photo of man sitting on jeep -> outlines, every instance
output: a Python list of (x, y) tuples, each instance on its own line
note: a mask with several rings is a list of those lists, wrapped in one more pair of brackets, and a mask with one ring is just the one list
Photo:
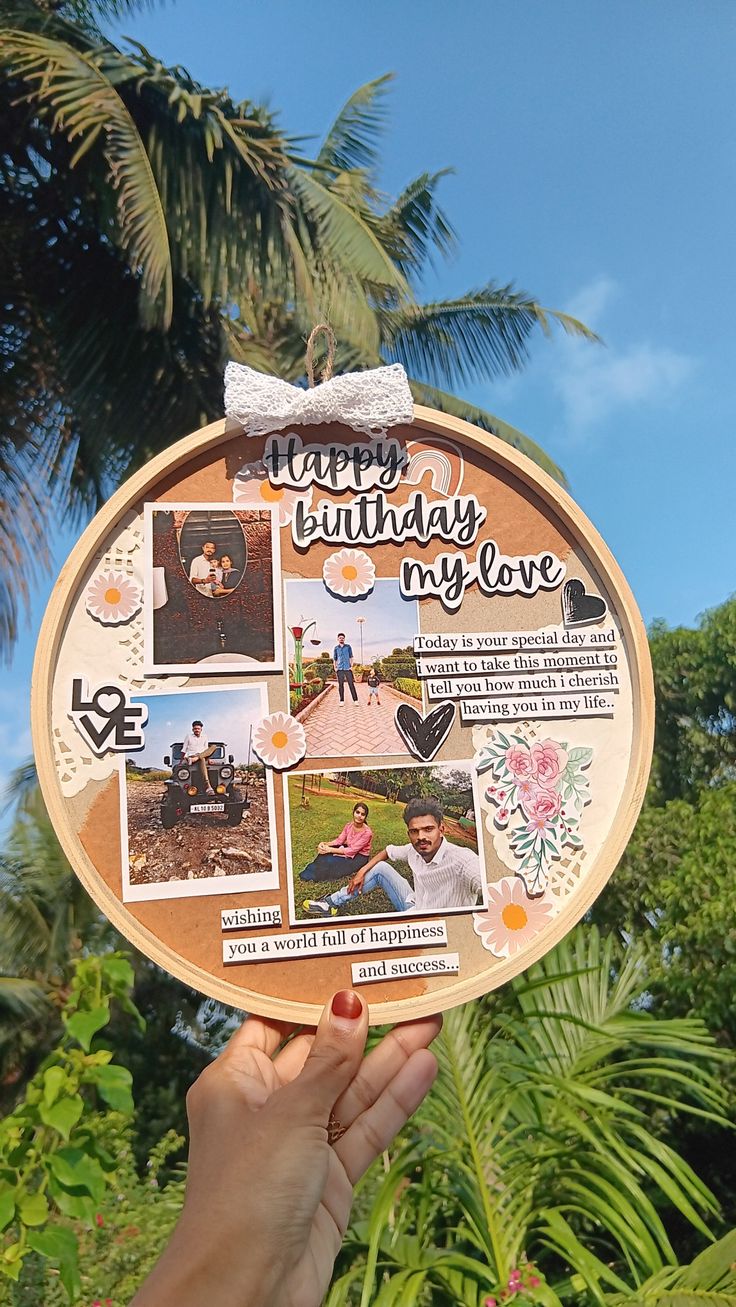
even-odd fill
[(182, 816), (199, 813), (224, 814), (229, 826), (238, 826), (251, 805), (247, 792), (249, 778), (247, 771), (251, 758), (246, 765), (245, 789), (235, 785), (234, 754), (227, 754), (223, 740), (210, 743), (201, 720), (195, 718), (184, 740), (170, 744), (171, 752), (164, 757), (164, 765), (172, 768), (171, 777), (165, 783), (166, 788), (161, 803), (161, 823), (164, 829), (171, 829)]
[(270, 837), (274, 827), (272, 779), (252, 749), (252, 731), (268, 711), (265, 686), (251, 685), (247, 687), (216, 687), (144, 696), (148, 712), (144, 748), (126, 756), (124, 772), (124, 898), (128, 901), (277, 887), (278, 877)]

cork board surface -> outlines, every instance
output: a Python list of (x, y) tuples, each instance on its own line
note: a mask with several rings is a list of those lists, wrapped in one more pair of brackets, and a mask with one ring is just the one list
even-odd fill
[[(469, 560), (489, 537), (510, 558), (553, 555), (565, 572), (606, 607), (603, 619), (567, 629), (583, 633), (608, 630), (616, 649), (616, 691), (603, 713), (463, 721), (459, 700), (448, 732), (432, 760), (415, 755), (390, 723), (365, 753), (362, 727), (348, 744), (318, 727), (320, 714), (336, 724), (354, 709), (339, 704), (333, 679), (304, 717), (308, 753), (284, 772), (266, 767), (252, 785), (261, 787), (270, 843), (257, 872), (268, 879), (268, 887), (248, 888), (248, 875), (232, 877), (238, 888), (124, 902), (133, 840), (125, 850), (132, 818), (126, 806), (136, 752), (91, 754), (70, 711), (71, 683), (121, 685), (130, 702), (145, 702), (151, 714), (146, 730), (157, 730), (156, 711), (165, 701), (188, 704), (240, 703), (259, 685), (269, 714), (294, 708), (295, 642), (289, 631), (301, 616), (289, 606), (302, 581), (312, 583), (316, 609), (324, 602), (323, 566), (344, 544), (337, 540), (296, 547), (290, 521), (279, 527), (273, 577), (280, 670), (219, 672), (215, 664), (170, 676), (149, 671), (143, 618), (154, 599), (151, 564), (167, 574), (167, 600), (193, 629), (203, 605), (215, 614), (219, 600), (201, 599), (170, 555), (154, 556), (143, 525), (144, 505), (205, 505), (241, 507), (242, 487), (272, 438), (245, 439), (235, 423), (220, 422), (180, 442), (122, 487), (90, 526), (60, 577), (42, 632), (34, 678), (34, 742), (45, 799), (64, 848), (86, 887), (117, 927), (156, 961), (204, 992), (249, 1010), (311, 1022), (331, 991), (354, 983), (353, 964), (458, 954), (457, 972), (371, 979), (363, 991), (377, 1023), (451, 1006), (503, 983), (553, 946), (581, 918), (621, 856), (643, 797), (652, 746), (651, 677), (643, 628), (626, 582), (598, 535), (565, 493), (521, 455), (466, 424), (420, 408), (412, 425), (389, 432), (416, 460), (415, 479), (402, 478), (386, 497), (391, 506), (406, 507), (419, 491), (430, 506), (474, 496), (486, 516), (472, 544), (460, 546), (443, 538), (366, 544), (379, 583), (397, 587), (403, 561), (409, 554), (428, 566), (462, 548)], [(296, 919), (301, 896), (320, 894), (320, 885), (301, 887), (290, 855), (297, 821), (286, 778), (314, 810), (338, 797), (340, 775), (398, 772), (408, 785), (425, 773), (448, 778), (454, 768), (472, 779), (473, 797), (465, 817), (448, 817), (448, 841), (477, 852), (485, 887), (521, 885), (530, 922), (523, 947), (492, 950), (479, 922), (491, 900), (468, 902), (462, 910), (420, 912), (371, 909), (332, 921)], [(522, 753), (556, 740), (559, 758), (587, 755), (577, 776), (587, 795), (578, 813), (581, 846), (563, 845), (550, 863), (543, 893), (528, 893), (513, 832), (528, 814), (520, 805), (506, 824), (487, 792), (493, 776), (473, 763), (500, 733), (516, 732)], [(434, 596), (402, 604), (418, 615), (416, 636), (563, 630), (562, 582), (531, 594), (485, 593), (471, 581), (455, 610)], [(387, 929), (400, 922), (443, 922), (447, 933), (440, 947), (427, 943), (261, 960), (223, 961), (224, 940), (288, 936)], [(89, 594), (97, 576), (115, 574), (137, 588), (140, 606), (130, 618), (111, 625), (91, 617)], [(221, 912), (281, 908), (281, 925), (222, 931)], [(168, 836), (182, 863), (195, 838), (186, 822), (162, 836), (155, 817), (146, 816), (147, 835), (159, 851)], [(366, 439), (337, 424), (300, 431), (302, 441), (349, 448)], [(371, 593), (341, 600), (354, 645), (358, 639), (355, 613), (372, 614)], [(216, 860), (227, 845), (219, 823), (206, 815), (187, 820), (209, 830)], [(356, 493), (336, 492), (315, 484), (309, 511), (325, 501), (348, 505)], [(400, 818), (405, 801), (370, 795), (398, 822), (396, 845), (407, 840)], [(421, 701), (394, 689), (422, 718), (435, 707), (423, 676)], [(239, 866), (248, 866), (248, 813), (231, 841), (243, 840)], [(367, 719), (367, 686), (360, 682), (360, 722)], [(163, 776), (145, 786), (158, 796), (166, 782)], [(332, 628), (320, 647), (332, 652)], [(246, 592), (237, 600), (247, 621)]]

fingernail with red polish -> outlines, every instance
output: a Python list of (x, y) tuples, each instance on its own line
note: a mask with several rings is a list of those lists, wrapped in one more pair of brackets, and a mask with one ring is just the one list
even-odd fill
[(362, 1015), (362, 1002), (360, 998), (353, 990), (338, 991), (332, 999), (331, 1010), (335, 1016), (351, 1020), (356, 1020)]

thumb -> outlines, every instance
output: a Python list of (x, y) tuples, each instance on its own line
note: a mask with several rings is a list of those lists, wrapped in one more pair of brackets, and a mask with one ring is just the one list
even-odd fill
[(358, 994), (350, 990), (337, 992), (324, 1010), (309, 1053), (298, 1077), (283, 1090), (283, 1096), (291, 1098), (290, 1108), (301, 1123), (326, 1126), (334, 1104), (354, 1078), (362, 1061), (368, 1030), (368, 1013), (366, 1005)]

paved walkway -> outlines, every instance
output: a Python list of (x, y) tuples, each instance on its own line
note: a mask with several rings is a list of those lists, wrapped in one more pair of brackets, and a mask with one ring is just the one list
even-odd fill
[(307, 757), (320, 758), (377, 756), (391, 754), (409, 755), (407, 748), (394, 723), (394, 713), (399, 703), (406, 701), (388, 686), (382, 685), (380, 691), (380, 706), (373, 702), (368, 707), (368, 686), (357, 684), (358, 704), (354, 703), (346, 685), (344, 705), (340, 705), (337, 684), (332, 684), (325, 696), (309, 715), (304, 723), (307, 740)]

